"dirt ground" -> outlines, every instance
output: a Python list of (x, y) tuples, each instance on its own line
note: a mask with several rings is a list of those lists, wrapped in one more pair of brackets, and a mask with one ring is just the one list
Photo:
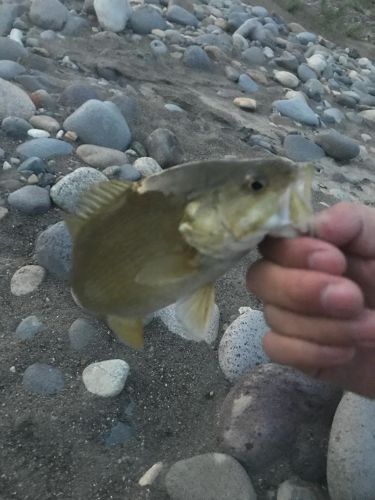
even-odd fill
[[(137, 483), (145, 471), (159, 460), (168, 463), (197, 454), (216, 450), (216, 418), (218, 410), (229, 389), (218, 365), (217, 348), (185, 341), (169, 333), (160, 321), (155, 320), (146, 328), (146, 345), (143, 351), (135, 352), (119, 344), (101, 323), (102, 339), (83, 358), (69, 348), (68, 329), (74, 319), (85, 316), (72, 300), (68, 285), (49, 275), (37, 291), (26, 298), (11, 296), (9, 279), (20, 266), (34, 263), (34, 246), (37, 235), (51, 224), (62, 219), (62, 213), (55, 207), (44, 215), (29, 218), (11, 210), (0, 226), (0, 500), (167, 500), (162, 488), (140, 488)], [(217, 94), (218, 89), (227, 94), (234, 93), (234, 85), (221, 73), (210, 76), (188, 71), (180, 64), (155, 62), (145, 49), (147, 40), (135, 45), (110, 36), (94, 40), (68, 40), (47, 46), (53, 60), (67, 54), (79, 67), (79, 73), (52, 63), (46, 72), (66, 82), (82, 79), (93, 74), (98, 63), (110, 64), (119, 72), (119, 81), (113, 85), (119, 89), (128, 83), (143, 94), (138, 121), (133, 128), (136, 139), (142, 141), (156, 127), (170, 127), (182, 141), (186, 160), (231, 155), (252, 156), (259, 152), (244, 140), (243, 130), (254, 130), (275, 139), (276, 135), (269, 125), (270, 102), (282, 96), (282, 88), (273, 84), (258, 94), (258, 114), (250, 116), (243, 112), (234, 111)], [(91, 395), (82, 385), (81, 372), (89, 362), (121, 357), (129, 363), (131, 371), (124, 391), (117, 398), (103, 399)], [(233, 320), (241, 306), (261, 307), (259, 302), (245, 291), (244, 283), (245, 267), (257, 257), (253, 251), (248, 259), (221, 279), (217, 287), (217, 300), (221, 313), (220, 339), (225, 324)], [(59, 367), (65, 375), (65, 390), (57, 396), (45, 397), (29, 394), (22, 388), (22, 374), (27, 367), (36, 362), (48, 363)], [(29, 344), (16, 342), (13, 333), (20, 320), (33, 313), (48, 327)], [(135, 428), (135, 437), (123, 446), (105, 447), (102, 437), (117, 420), (130, 422)], [(54, 169), (56, 174), (66, 173), (81, 164), (77, 157), (67, 160), (57, 160)], [(0, 185), (0, 200), (5, 198), (11, 184), (16, 185), (10, 173), (3, 172)], [(182, 115), (169, 113), (162, 107), (166, 101), (179, 104), (188, 112)], [(0, 143), (7, 152), (13, 153), (18, 143), (10, 142), (0, 131)], [(290, 15), (270, 1), (259, 2), (290, 20)], [(267, 487), (256, 479), (255, 484), (261, 500)], [(324, 201), (332, 204), (333, 199), (320, 195), (314, 202)]]

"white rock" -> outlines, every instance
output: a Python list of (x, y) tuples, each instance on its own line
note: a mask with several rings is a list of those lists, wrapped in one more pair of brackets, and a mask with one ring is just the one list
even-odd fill
[(103, 397), (114, 397), (121, 393), (124, 387), (129, 371), (129, 366), (123, 359), (113, 359), (100, 362), (92, 363), (85, 368), (82, 374), (83, 383), (88, 391), (96, 395)]
[(368, 134), (363, 133), (362, 135), (361, 133), (361, 137), (364, 142), (368, 142), (372, 140), (372, 137)]
[(32, 138), (46, 138), (50, 137), (50, 133), (44, 130), (38, 129), (32, 128), (34, 129), (29, 129), (26, 134)]
[(373, 500), (375, 489), (375, 401), (367, 399), (352, 393), (346, 393), (338, 406), (332, 425), (329, 443), (327, 467), (327, 477), (330, 496), (333, 500)]
[(285, 95), (286, 99), (293, 99), (297, 98), (307, 103), (305, 94), (301, 91), (299, 91), (289, 90)]
[(9, 212), (9, 210), (7, 208), (3, 207), (0, 206), (0, 221), (6, 217), (6, 216)]
[(21, 45), (23, 46), (23, 33), (20, 29), (14, 28), (10, 31), (9, 38), (17, 42)]
[(327, 63), (323, 55), (318, 53), (307, 59), (307, 63), (310, 68), (311, 68), (319, 74), (323, 72), (327, 65)]
[(191, 333), (186, 331), (186, 330), (180, 322), (177, 317), (175, 303), (169, 306), (160, 310), (155, 313), (155, 317), (158, 317), (172, 333), (174, 333), (187, 340), (198, 341), (203, 341), (208, 344), (212, 344), (215, 340), (217, 336), (219, 327), (219, 319), (220, 315), (218, 306), (215, 304), (212, 316), (207, 330), (201, 339), (194, 338)]
[(297, 76), (287, 71), (276, 71), (278, 70), (274, 71), (274, 76), (277, 81), (285, 87), (292, 88), (292, 89), (296, 88), (299, 84), (300, 82)]
[(232, 36), (233, 44), (234, 48), (235, 48), (242, 52), (242, 51), (246, 50), (249, 46), (249, 42), (248, 41), (245, 37), (240, 34), (234, 33)]
[(11, 279), (11, 293), (16, 296), (21, 296), (26, 295), (35, 291), (39, 286), (42, 282), (45, 276), (46, 272), (44, 268), (40, 266), (36, 265), (27, 265), (17, 270)]
[(275, 58), (274, 57), (275, 55), (273, 50), (269, 47), (265, 47), (263, 50), (263, 54), (269, 59)]
[(361, 68), (366, 68), (371, 67), (372, 63), (371, 62), (368, 58), (364, 57), (361, 58), (357, 60), (358, 64)]
[(102, 28), (109, 31), (116, 32), (123, 31), (131, 15), (132, 9), (128, 1), (129, 0), (94, 0), (94, 8), (99, 22)]
[(158, 476), (162, 470), (164, 465), (163, 466), (163, 462), (156, 462), (151, 468), (147, 470), (139, 480), (138, 483), (141, 487), (148, 486), (152, 484)]
[(145, 177), (162, 172), (163, 171), (159, 164), (152, 158), (150, 157), (140, 157), (134, 162), (133, 166)]
[(269, 362), (269, 359), (263, 350), (262, 341), (265, 334), (269, 329), (266, 323), (262, 312), (248, 308), (245, 312), (238, 317), (226, 330), (220, 342), (218, 354), (220, 367), (228, 380), (233, 381), (239, 378), (242, 374), (258, 365)]
[(361, 111), (359, 114), (363, 119), (371, 125), (375, 126), (375, 109), (368, 109), (370, 110)]
[(13, 167), (12, 166), (8, 161), (4, 161), (3, 165), (2, 167), (4, 171), (9, 170)]

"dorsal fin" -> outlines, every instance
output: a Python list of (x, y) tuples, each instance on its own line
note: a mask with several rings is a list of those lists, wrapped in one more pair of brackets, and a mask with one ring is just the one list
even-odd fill
[(91, 218), (104, 211), (108, 208), (113, 206), (116, 202), (122, 198), (127, 191), (133, 189), (134, 184), (130, 182), (120, 181), (106, 181), (95, 185), (85, 192), (83, 194), (78, 206), (76, 214), (72, 215), (65, 215), (65, 221), (67, 226), (72, 237), (76, 236), (80, 230), (86, 223)]

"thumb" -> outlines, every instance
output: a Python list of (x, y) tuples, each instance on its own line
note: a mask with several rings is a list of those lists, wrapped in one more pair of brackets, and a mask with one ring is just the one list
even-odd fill
[(349, 253), (366, 258), (375, 258), (375, 208), (368, 207), (360, 204), (352, 203), (339, 203), (319, 213), (315, 217), (313, 223), (313, 228), (314, 236), (318, 238), (326, 241), (344, 250)]

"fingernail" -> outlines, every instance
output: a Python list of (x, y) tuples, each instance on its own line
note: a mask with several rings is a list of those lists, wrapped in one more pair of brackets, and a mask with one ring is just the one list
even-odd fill
[(347, 317), (351, 317), (355, 313), (360, 312), (363, 306), (361, 298), (354, 289), (354, 284), (352, 288), (348, 283), (339, 283), (335, 284), (330, 284), (323, 289), (321, 293), (321, 304), (328, 313), (344, 315)]

